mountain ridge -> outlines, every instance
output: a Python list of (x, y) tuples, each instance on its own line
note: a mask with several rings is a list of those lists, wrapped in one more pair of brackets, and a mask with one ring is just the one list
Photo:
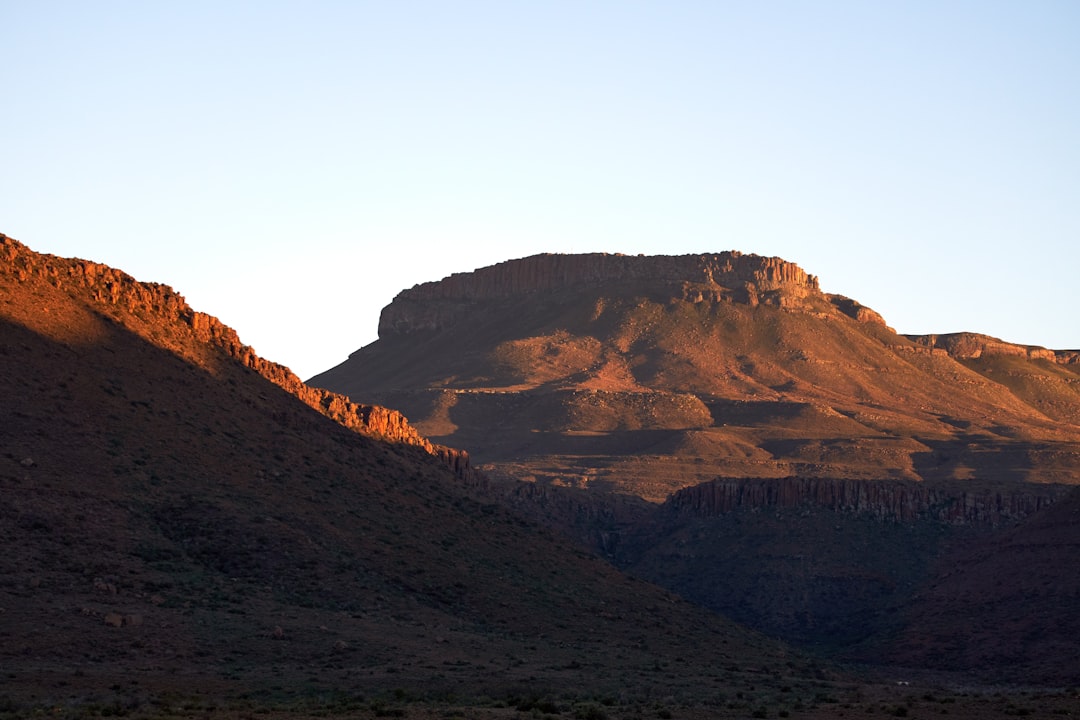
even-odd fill
[[(434, 328), (430, 323), (414, 322), (404, 307), (435, 301), (477, 301), (570, 289), (587, 285), (648, 280), (682, 287), (685, 301), (701, 302), (707, 299), (755, 304), (762, 298), (779, 306), (786, 292), (790, 308), (791, 300), (811, 293), (825, 297), (844, 313), (857, 320), (887, 325), (880, 314), (843, 295), (821, 293), (818, 277), (785, 260), (732, 250), (719, 253), (672, 256), (625, 255), (617, 253), (563, 254), (547, 253), (506, 261), (472, 271), (455, 273), (440, 280), (424, 282), (400, 292), (384, 310), (379, 322), (379, 334)], [(902, 335), (919, 346), (943, 350), (952, 357), (969, 358), (987, 354), (1015, 355), (1070, 364), (1080, 361), (1080, 349), (1049, 349), (1044, 346), (1017, 344), (970, 330), (947, 333)]]
[[(701, 480), (733, 472), (749, 476), (822, 475), (940, 479), (993, 471), (994, 460), (967, 447), (991, 448), (1008, 463), (998, 473), (1066, 483), (1074, 476), (1066, 458), (1076, 455), (1080, 434), (1080, 381), (1076, 353), (1019, 346), (972, 333), (922, 336), (897, 335), (876, 312), (849, 298), (821, 293), (816, 277), (781, 259), (729, 253), (691, 256), (545, 255), (510, 261), (403, 290), (383, 311), (381, 339), (352, 353), (344, 363), (312, 378), (312, 384), (402, 409), (423, 432), (440, 442), (467, 447), (487, 468), (523, 453), (535, 456), (544, 443), (565, 459), (561, 446), (598, 444), (600, 431), (613, 443), (621, 431), (630, 445), (646, 442), (626, 434), (637, 430), (680, 431), (665, 442), (721, 459), (730, 466), (694, 474)], [(514, 434), (514, 416), (536, 421), (529, 434)], [(679, 487), (669, 484), (649, 493), (658, 502)], [(963, 455), (976, 465), (967, 470), (945, 456)], [(485, 415), (504, 420), (483, 430)], [(588, 468), (570, 465), (566, 471), (579, 475)], [(1027, 364), (1006, 368), (1000, 363), (1013, 360)]]
[[(251, 347), (241, 342), (235, 330), (223, 324), (214, 316), (194, 310), (179, 293), (165, 284), (140, 282), (123, 271), (93, 261), (36, 253), (18, 241), (0, 233), (0, 260), (16, 281), (25, 283), (33, 276), (43, 279), (60, 289), (70, 286), (84, 289), (101, 305), (145, 318), (149, 316), (162, 323), (180, 323), (189, 327), (196, 341), (214, 347), (338, 423), (357, 432), (399, 443), (416, 446), (443, 459), (463, 477), (475, 474), (465, 451), (433, 444), (413, 427), (402, 413), (386, 407), (353, 402), (339, 394), (306, 385), (289, 368), (258, 356)], [(208, 360), (189, 355), (187, 359), (202, 363)]]
[(1080, 350), (1049, 349), (1042, 346), (1013, 343), (980, 333), (970, 332), (957, 332), (938, 334), (904, 335), (918, 346), (943, 351), (951, 357), (962, 359), (975, 359), (985, 356), (999, 356), (1018, 357), (1030, 360), (1046, 360), (1059, 364), (1068, 365), (1080, 363)]
[(468, 317), (467, 308), (478, 302), (544, 293), (569, 292), (602, 284), (667, 286), (691, 302), (736, 302), (754, 306), (761, 303), (778, 307), (799, 307), (807, 297), (829, 298), (849, 316), (868, 322), (885, 323), (877, 313), (841, 296), (826, 296), (821, 293), (817, 277), (807, 273), (795, 264), (778, 258), (727, 251), (721, 253), (674, 256), (654, 256), (595, 253), (578, 255), (560, 254), (543, 254), (507, 261), (466, 273), (456, 273), (440, 280), (422, 283), (399, 293), (380, 315), (379, 336), (423, 330), (444, 329)]

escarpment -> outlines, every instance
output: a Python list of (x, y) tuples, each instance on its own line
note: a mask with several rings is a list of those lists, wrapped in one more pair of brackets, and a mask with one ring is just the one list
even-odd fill
[(402, 292), (383, 310), (379, 325), (379, 336), (444, 329), (469, 318), (469, 309), (483, 302), (514, 297), (568, 292), (617, 285), (643, 287), (694, 302), (709, 300), (782, 306), (796, 305), (809, 295), (821, 295), (818, 280), (794, 264), (780, 259), (730, 251), (711, 255), (659, 256), (635, 256), (601, 253), (580, 255), (543, 254), (505, 262), (466, 273), (457, 273), (438, 281), (420, 284)]
[(742, 509), (780, 509), (812, 506), (840, 512), (865, 515), (882, 521), (909, 522), (924, 519), (959, 525), (975, 524), (994, 525), (1022, 519), (1049, 506), (1072, 487), (1055, 485), (1026, 485), (1004, 489), (981, 489), (957, 483), (921, 483), (908, 481), (786, 477), (782, 478), (723, 478), (679, 490), (666, 503), (674, 512), (708, 516), (716, 516)]
[[(90, 298), (100, 315), (128, 325), (138, 333), (151, 336), (170, 350), (210, 370), (219, 359), (212, 356), (215, 352), (257, 373), (331, 419), (352, 430), (391, 442), (416, 446), (442, 459), (462, 477), (475, 477), (466, 451), (435, 445), (419, 433), (399, 411), (379, 406), (354, 402), (342, 395), (306, 385), (287, 367), (262, 358), (249, 346), (243, 344), (235, 331), (212, 316), (192, 309), (182, 296), (165, 284), (141, 282), (116, 268), (86, 260), (65, 258), (37, 253), (10, 237), (0, 234), (0, 271), (19, 282), (39, 279), (60, 290)], [(187, 344), (173, 337), (176, 328), (187, 328), (195, 344)]]
[(950, 356), (962, 360), (996, 356), (1018, 358), (1028, 360), (1043, 360), (1064, 365), (1080, 364), (1080, 350), (1052, 350), (1044, 347), (1012, 343), (981, 334), (969, 332), (943, 334), (911, 335), (904, 336), (920, 347), (944, 351)]

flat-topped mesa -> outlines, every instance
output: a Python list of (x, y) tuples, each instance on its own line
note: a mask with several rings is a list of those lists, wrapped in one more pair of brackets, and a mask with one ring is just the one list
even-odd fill
[(402, 292), (381, 313), (379, 335), (445, 328), (461, 317), (461, 309), (483, 301), (624, 283), (644, 284), (690, 301), (723, 300), (755, 305), (762, 303), (779, 306), (795, 304), (808, 295), (820, 293), (817, 277), (809, 274), (796, 265), (778, 258), (728, 251), (716, 254), (669, 256), (636, 256), (600, 253), (584, 254), (542, 254), (504, 262), (465, 273), (457, 273), (438, 281), (424, 283)]
[(1080, 350), (1053, 350), (1038, 346), (1020, 345), (977, 333), (961, 332), (957, 333), (920, 335), (904, 335), (919, 346), (946, 351), (951, 356), (958, 359), (974, 359), (991, 356), (1009, 356), (1032, 360), (1046, 360), (1060, 364), (1069, 364), (1080, 363)]

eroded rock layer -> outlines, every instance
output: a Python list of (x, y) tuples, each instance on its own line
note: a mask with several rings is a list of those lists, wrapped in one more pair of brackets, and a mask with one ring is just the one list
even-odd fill
[(466, 308), (476, 303), (517, 296), (578, 290), (603, 285), (640, 283), (673, 289), (692, 301), (699, 302), (707, 298), (748, 303), (792, 304), (809, 294), (820, 294), (817, 278), (808, 274), (796, 265), (777, 258), (726, 252), (718, 254), (658, 257), (611, 254), (568, 255), (544, 254), (501, 263), (472, 272), (454, 274), (442, 280), (420, 284), (399, 294), (380, 316), (379, 336), (446, 328), (467, 318)]
[(844, 480), (825, 478), (789, 478), (762, 479), (724, 478), (682, 489), (668, 499), (667, 506), (676, 511), (704, 516), (722, 515), (742, 508), (755, 509), (793, 508), (810, 505), (841, 512), (859, 514), (890, 522), (911, 522), (922, 519), (930, 519), (957, 525), (974, 524), (995, 525), (1020, 520), (1048, 507), (1071, 486), (1025, 485), (1011, 491), (966, 488), (962, 483), (936, 484), (882, 480)]
[(1071, 364), (1080, 363), (1080, 350), (1053, 350), (1038, 346), (1022, 345), (1008, 342), (977, 333), (962, 332), (958, 333), (919, 335), (909, 335), (905, 336), (918, 346), (943, 350), (950, 356), (960, 359), (975, 359), (987, 356), (999, 356), (1012, 357), (1030, 360), (1044, 360), (1061, 364)]

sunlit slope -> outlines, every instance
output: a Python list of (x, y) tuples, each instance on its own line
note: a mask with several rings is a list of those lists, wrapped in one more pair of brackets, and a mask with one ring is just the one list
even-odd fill
[[(896, 334), (873, 312), (848, 299), (819, 292), (814, 285), (780, 282), (767, 291), (731, 290), (720, 272), (708, 283), (637, 274), (606, 277), (600, 267), (588, 282), (545, 282), (494, 294), (469, 287), (469, 275), (454, 276), (451, 289), (432, 283), (401, 294), (384, 312), (383, 336), (311, 382), (356, 397), (369, 397), (402, 410), (426, 433), (442, 442), (468, 447), (481, 462), (530, 467), (534, 476), (553, 479), (590, 473), (633, 485), (638, 494), (662, 498), (675, 487), (719, 474), (761, 476), (805, 474), (851, 477), (961, 478), (974, 475), (1068, 482), (1080, 432), (1072, 420), (1080, 414), (1074, 366), (1018, 359), (1027, 374), (994, 374), (981, 366)], [(634, 469), (627, 455), (652, 457), (647, 477)], [(544, 262), (542, 257), (504, 263), (508, 268)], [(578, 257), (587, 266), (593, 256)]]

